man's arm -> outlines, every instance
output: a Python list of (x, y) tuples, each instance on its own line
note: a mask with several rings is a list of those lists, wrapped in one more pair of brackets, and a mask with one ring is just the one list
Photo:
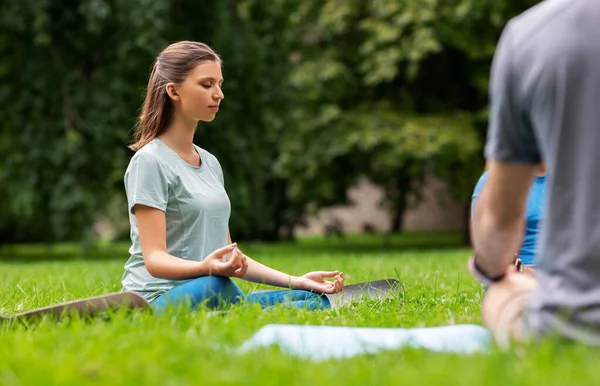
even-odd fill
[(535, 174), (536, 164), (526, 164), (508, 163), (492, 160), (488, 160), (489, 177), (475, 205), (475, 215), (472, 222), (471, 230), (477, 265), (488, 277), (496, 277), (503, 274), (512, 261), (523, 240), (526, 204), (529, 190)]

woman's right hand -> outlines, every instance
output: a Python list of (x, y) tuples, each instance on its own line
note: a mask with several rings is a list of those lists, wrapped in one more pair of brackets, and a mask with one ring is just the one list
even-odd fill
[[(206, 265), (208, 275), (211, 276), (236, 277), (243, 277), (248, 269), (248, 265), (246, 257), (237, 247), (236, 243), (232, 244), (216, 250), (207, 256), (204, 261)], [(223, 261), (224, 257), (228, 257), (227, 261)]]

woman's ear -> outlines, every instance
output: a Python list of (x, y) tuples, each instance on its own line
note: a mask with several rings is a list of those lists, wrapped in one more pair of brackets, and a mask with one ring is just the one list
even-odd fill
[(177, 92), (177, 90), (174, 84), (172, 83), (168, 83), (165, 87), (166, 91), (168, 95), (172, 100), (177, 101), (179, 100), (179, 96)]

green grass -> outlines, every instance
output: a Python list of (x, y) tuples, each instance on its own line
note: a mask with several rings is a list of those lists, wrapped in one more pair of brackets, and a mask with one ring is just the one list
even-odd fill
[[(280, 252), (287, 254), (290, 248), (297, 254), (303, 255), (307, 254), (331, 252), (335, 254), (383, 251), (390, 251), (412, 249), (426, 250), (437, 249), (444, 249), (460, 247), (462, 242), (460, 234), (455, 232), (412, 232), (399, 235), (393, 235), (389, 237), (357, 234), (342, 238), (304, 237), (294, 242), (281, 242), (274, 244), (253, 243), (250, 248), (255, 251), (263, 251), (259, 248), (267, 246), (270, 253)], [(118, 258), (125, 255), (130, 244), (98, 242), (80, 245), (69, 243), (43, 244), (10, 244), (0, 245), (0, 261), (38, 261), (61, 260), (102, 260)]]
[[(480, 323), (479, 308), (482, 290), (465, 271), (465, 263), (469, 253), (468, 249), (443, 248), (457, 241), (448, 235), (421, 243), (409, 241), (428, 239), (408, 235), (383, 248), (375, 238), (352, 238), (346, 241), (303, 240), (298, 245), (286, 244), (240, 246), (253, 257), (276, 268), (295, 274), (317, 269), (339, 269), (345, 272), (348, 283), (391, 277), (402, 279), (406, 290), (397, 297), (384, 302), (362, 302), (347, 308), (314, 312), (281, 308), (267, 311), (237, 308), (223, 316), (207, 316), (205, 309), (192, 313), (179, 312), (161, 317), (141, 313), (113, 315), (112, 319), (47, 321), (27, 327), (16, 324), (0, 325), (0, 385), (96, 384), (111, 385), (253, 384), (262, 385), (386, 385), (390, 384), (499, 385), (517, 384), (532, 385), (599, 384), (600, 374), (596, 369), (599, 357), (595, 350), (546, 342), (519, 352), (494, 351), (489, 354), (462, 356), (407, 349), (362, 356), (346, 360), (315, 363), (285, 356), (276, 347), (242, 355), (231, 355), (215, 347), (237, 347), (261, 327), (270, 323), (288, 323), (341, 326), (404, 327), (432, 326), (462, 323)], [(120, 290), (120, 279), (126, 256), (126, 246), (116, 246), (111, 250), (117, 258), (100, 260), (16, 261), (0, 262), (0, 311), (6, 314), (83, 297)], [(251, 290), (255, 285), (240, 281), (243, 290)], [(20, 257), (25, 260), (27, 247), (20, 246)], [(437, 242), (438, 249), (426, 248)]]

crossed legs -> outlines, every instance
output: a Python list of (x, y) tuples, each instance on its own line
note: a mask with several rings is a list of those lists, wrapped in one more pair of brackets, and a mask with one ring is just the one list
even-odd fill
[(263, 308), (268, 308), (280, 304), (297, 308), (315, 310), (329, 308), (330, 303), (327, 297), (307, 291), (299, 290), (285, 290), (245, 295), (239, 287), (229, 278), (217, 276), (205, 276), (190, 280), (179, 285), (164, 293), (151, 303), (156, 313), (161, 313), (169, 306), (187, 306), (193, 308), (203, 305), (209, 308), (218, 308), (242, 302), (249, 304), (259, 304)]

